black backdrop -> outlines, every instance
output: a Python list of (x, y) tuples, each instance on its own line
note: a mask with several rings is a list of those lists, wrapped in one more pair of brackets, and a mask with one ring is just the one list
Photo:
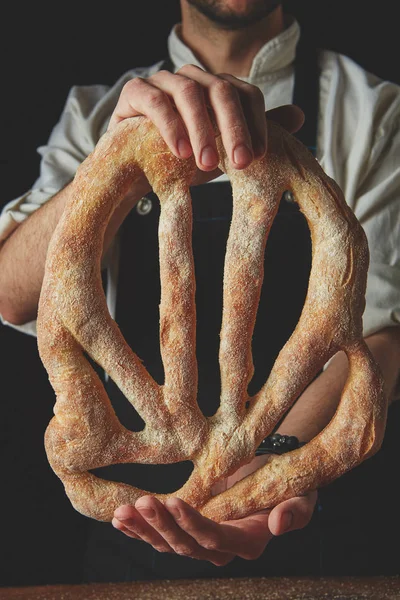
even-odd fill
[[(28, 189), (38, 174), (39, 156), (35, 149), (45, 142), (62, 109), (68, 91), (73, 84), (112, 83), (129, 68), (155, 62), (165, 56), (167, 36), (172, 25), (179, 17), (178, 0), (148, 0), (131, 3), (128, 9), (121, 3), (89, 9), (77, 3), (59, 4), (33, 3), (23, 8), (18, 3), (3, 9), (3, 23), (0, 47), (2, 60), (1, 127), (0, 165), (1, 171), (0, 206)], [(1, 387), (0, 457), (1, 473), (0, 585), (19, 585), (78, 581), (83, 534), (87, 520), (72, 509), (58, 480), (48, 466), (43, 447), (43, 433), (51, 417), (54, 397), (37, 354), (36, 339), (0, 325)], [(366, 68), (385, 78), (400, 83), (400, 75), (396, 62), (398, 54), (398, 32), (390, 0), (382, 0), (378, 3), (306, 1), (301, 3), (295, 1), (286, 3), (316, 44), (347, 54)], [(333, 487), (327, 502), (350, 506), (349, 513), (365, 527), (369, 547), (353, 541), (352, 551), (374, 558), (377, 572), (400, 572), (397, 554), (383, 555), (379, 548), (399, 534), (395, 487), (388, 473), (398, 468), (392, 457), (396, 454), (395, 423), (399, 410), (395, 405), (389, 425), (388, 438), (377, 462), (380, 477), (370, 482), (362, 464), (346, 489), (341, 481)], [(353, 534), (354, 521), (350, 519), (347, 525), (349, 537), (343, 539), (332, 527), (330, 547), (324, 550), (329, 572), (329, 557), (338, 564), (337, 572), (347, 571), (345, 548)]]

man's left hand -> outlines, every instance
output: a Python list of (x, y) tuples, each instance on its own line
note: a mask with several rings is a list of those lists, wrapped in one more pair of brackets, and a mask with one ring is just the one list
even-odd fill
[(257, 559), (274, 536), (305, 527), (311, 519), (317, 499), (317, 492), (313, 491), (305, 496), (292, 498), (278, 505), (271, 510), (264, 510), (241, 519), (217, 523), (205, 517), (181, 499), (171, 497), (163, 504), (153, 496), (144, 496), (136, 501), (135, 506), (125, 505), (118, 508), (114, 513), (113, 526), (128, 536), (149, 543), (160, 552), (174, 553), (200, 560), (206, 560), (218, 566), (224, 566), (237, 556), (249, 560)]

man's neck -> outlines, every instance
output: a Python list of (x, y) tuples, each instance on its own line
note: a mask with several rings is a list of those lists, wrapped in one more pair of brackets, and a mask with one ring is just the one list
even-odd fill
[(185, 2), (182, 2), (182, 24), (179, 30), (179, 34), (183, 41), (193, 52), (204, 67), (211, 73), (229, 73), (238, 77), (245, 77), (249, 75), (253, 60), (262, 46), (271, 39), (275, 37), (285, 29), (284, 18), (281, 5), (279, 6), (266, 17), (256, 23), (241, 30), (227, 30), (220, 27)]

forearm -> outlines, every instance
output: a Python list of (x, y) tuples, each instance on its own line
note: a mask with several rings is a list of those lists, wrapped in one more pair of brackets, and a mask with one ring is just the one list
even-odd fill
[(0, 312), (7, 321), (16, 324), (21, 324), (35, 318), (44, 270), (44, 266), (48, 244), (52, 234), (61, 216), (70, 194), (71, 185), (68, 185), (22, 223), (5, 242), (0, 251)]
[[(348, 368), (348, 361), (344, 352), (339, 352), (334, 357), (329, 365), (308, 387), (300, 397), (279, 426), (279, 433), (289, 435), (295, 435), (302, 441), (309, 441), (314, 437), (329, 423), (335, 412), (340, 400), (341, 394), (347, 378)], [(390, 327), (370, 336), (365, 340), (375, 360), (382, 371), (385, 387), (385, 392), (388, 403), (392, 402), (394, 390), (400, 374), (400, 327)]]
[[(6, 241), (0, 250), (0, 313), (6, 321), (18, 325), (28, 322), (36, 318), (39, 297), (43, 279), (47, 249), (52, 235), (59, 221), (72, 192), (72, 184), (69, 184), (44, 205), (23, 222)], [(148, 189), (144, 183), (135, 187), (114, 212), (105, 233), (103, 253), (106, 252), (119, 227), (130, 210)]]
[[(348, 373), (348, 362), (344, 352), (339, 352), (334, 357), (327, 368), (309, 385), (291, 409), (278, 427), (279, 433), (283, 435), (293, 435), (303, 442), (310, 441), (330, 422), (338, 406)], [(382, 372), (388, 404), (394, 400), (394, 391), (400, 377), (400, 327), (390, 327), (370, 336), (365, 340)], [(242, 467), (233, 475), (217, 486), (214, 493), (219, 493), (255, 470), (266, 462), (268, 454), (255, 457), (249, 464)]]
[[(344, 353), (339, 352), (332, 360), (328, 368), (324, 371), (310, 384), (287, 414), (277, 429), (280, 434), (285, 435), (296, 436), (301, 442), (307, 442), (317, 435), (329, 422), (336, 410), (347, 375), (347, 359)], [(268, 460), (268, 455), (261, 455), (256, 457), (248, 464), (242, 467), (228, 479), (227, 483), (229, 487), (264, 464)]]

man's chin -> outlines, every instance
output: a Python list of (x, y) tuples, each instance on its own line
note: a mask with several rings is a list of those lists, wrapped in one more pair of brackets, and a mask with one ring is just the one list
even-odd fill
[(231, 30), (237, 30), (246, 28), (263, 19), (276, 9), (281, 2), (278, 0), (254, 0), (250, 4), (248, 10), (244, 12), (227, 6), (224, 0), (187, 0), (188, 4), (192, 6), (205, 17), (222, 29)]

